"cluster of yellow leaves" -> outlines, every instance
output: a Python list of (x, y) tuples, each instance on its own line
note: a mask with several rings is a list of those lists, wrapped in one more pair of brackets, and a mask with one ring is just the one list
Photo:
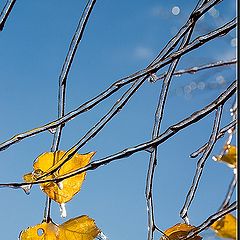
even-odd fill
[(236, 219), (232, 214), (228, 214), (226, 215), (212, 224), (211, 227), (215, 232), (217, 236), (224, 238), (235, 239), (236, 239), (237, 235), (237, 229), (236, 231), (237, 223)]
[[(188, 236), (189, 232), (197, 228), (191, 225), (188, 225), (184, 223), (179, 223), (175, 225), (164, 231), (164, 235), (162, 236), (160, 240), (179, 240)], [(193, 237), (188, 240), (201, 240), (202, 238), (201, 236), (197, 235)]]
[[(48, 152), (44, 153), (37, 158), (33, 165), (33, 172), (27, 174), (23, 176), (24, 181), (29, 182), (33, 182), (38, 179), (45, 180), (55, 179), (79, 169), (86, 166), (90, 161), (95, 152), (91, 152), (86, 154), (81, 154), (75, 153), (72, 158), (65, 162), (68, 155), (65, 151), (59, 151), (55, 152)], [(79, 192), (81, 188), (83, 182), (85, 178), (86, 172), (81, 173), (63, 180), (59, 183), (51, 182), (42, 183), (40, 184), (42, 191), (46, 193), (49, 197), (60, 204), (65, 203), (71, 200), (75, 194)], [(50, 173), (54, 170), (61, 165), (61, 167), (56, 171), (51, 174), (46, 176), (46, 174)]]
[(237, 167), (237, 147), (232, 145), (225, 145), (224, 148), (223, 154), (216, 156), (213, 157), (214, 160), (217, 161), (223, 162), (227, 164), (230, 167), (236, 169)]
[(79, 240), (77, 239), (86, 240), (92, 240), (97, 237), (97, 235), (101, 232), (96, 225), (93, 219), (92, 219), (85, 215), (78, 217), (71, 219), (64, 223), (60, 225), (55, 224), (51, 221), (47, 223), (48, 222), (42, 222), (42, 223), (32, 227), (30, 227), (20, 233), (20, 240)]

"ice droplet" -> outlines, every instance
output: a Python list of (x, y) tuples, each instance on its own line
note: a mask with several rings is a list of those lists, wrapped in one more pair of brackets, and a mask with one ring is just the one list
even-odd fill
[(109, 240), (107, 236), (102, 232), (100, 232), (96, 238), (100, 240)]
[(158, 79), (157, 75), (154, 73), (155, 74), (150, 74), (149, 78), (148, 79), (149, 82), (151, 83), (155, 83)]
[(48, 130), (51, 134), (55, 134), (57, 129), (58, 128), (49, 128)]
[(61, 217), (64, 218), (67, 216), (66, 208), (65, 203), (61, 203), (60, 206)]
[(58, 184), (57, 185), (60, 190), (64, 189), (63, 188), (63, 182), (61, 181), (56, 183)]
[(29, 185), (25, 185), (21, 186), (21, 188), (28, 196), (30, 193), (30, 189), (31, 191), (32, 184), (27, 184)]

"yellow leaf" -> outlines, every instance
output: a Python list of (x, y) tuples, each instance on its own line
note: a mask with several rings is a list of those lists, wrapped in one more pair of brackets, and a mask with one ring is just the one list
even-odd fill
[[(90, 161), (95, 152), (91, 152), (86, 154), (77, 154), (79, 153), (74, 154), (72, 158), (63, 164), (59, 169), (49, 176), (44, 176), (45, 175), (55, 169), (66, 160), (67, 155), (65, 151), (58, 151), (56, 152), (48, 152), (44, 153), (37, 158), (33, 165), (34, 171), (23, 176), (24, 181), (28, 182), (32, 182), (42, 176), (42, 180), (46, 180), (53, 179), (57, 178), (86, 166)], [(81, 188), (83, 182), (85, 178), (86, 172), (85, 172), (66, 179), (57, 184), (54, 182), (48, 182), (40, 184), (42, 191), (46, 193), (49, 197), (60, 204), (65, 203), (71, 200), (75, 194), (79, 192)]]
[[(164, 231), (164, 235), (162, 236), (160, 240), (180, 240), (182, 238), (187, 237), (187, 236), (191, 230), (195, 229), (196, 227), (189, 225), (188, 225), (184, 223), (179, 223), (175, 225)], [(202, 238), (201, 236), (197, 235), (193, 237), (188, 240), (201, 240)]]
[[(85, 215), (84, 216), (78, 217), (70, 220), (66, 222), (59, 226), (59, 239), (73, 239), (90, 240), (94, 239), (100, 232), (100, 231), (96, 226), (94, 220)], [(73, 238), (73, 234), (74, 234), (75, 238)]]
[(93, 219), (92, 219), (85, 215), (78, 217), (71, 219), (64, 223), (60, 225), (54, 224), (56, 223), (50, 222), (48, 223), (44, 222), (33, 227), (30, 227), (20, 233), (20, 240), (79, 240), (77, 239), (86, 240), (92, 240), (97, 237), (97, 235), (101, 232), (97, 227)]
[(224, 148), (223, 154), (221, 154), (212, 158), (216, 161), (220, 161), (226, 163), (229, 167), (234, 168), (238, 167), (237, 166), (237, 147), (232, 145), (225, 145)]
[(215, 232), (217, 236), (224, 238), (236, 239), (237, 234), (236, 227), (237, 224), (236, 219), (232, 214), (228, 214), (226, 215), (212, 224), (211, 227)]

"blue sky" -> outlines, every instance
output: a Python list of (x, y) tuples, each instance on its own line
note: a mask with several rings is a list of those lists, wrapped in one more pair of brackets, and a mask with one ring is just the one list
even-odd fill
[[(16, 134), (42, 125), (57, 118), (57, 99), (58, 77), (71, 39), (86, 1), (17, 1), (4, 29), (0, 34), (0, 67), (1, 71), (0, 106), (1, 111), (0, 126), (0, 143)], [(97, 1), (76, 55), (68, 78), (66, 111), (69, 112), (96, 95), (118, 79), (147, 66), (187, 19), (197, 1), (160, 1), (132, 0), (112, 1)], [(144, 151), (123, 160), (115, 162), (88, 173), (80, 193), (67, 205), (67, 219), (85, 214), (95, 219), (97, 224), (108, 237), (115, 240), (146, 239), (147, 227), (146, 201), (144, 193), (149, 154)], [(179, 214), (194, 173), (197, 160), (188, 158), (189, 154), (206, 142), (210, 133), (214, 115), (212, 114), (200, 122), (179, 133), (159, 147), (158, 156), (158, 164), (154, 180), (154, 193), (156, 224), (163, 230), (181, 221)], [(147, 82), (133, 97), (123, 110), (92, 140), (78, 152), (82, 153), (96, 151), (95, 160), (120, 150), (150, 140), (155, 110), (161, 85), (159, 81), (155, 83)], [(162, 130), (204, 106), (219, 95), (235, 78), (234, 66), (180, 77), (174, 77), (165, 110)], [(36, 185), (28, 196), (20, 189), (16, 190), (4, 188), (0, 190), (1, 219), (0, 226), (2, 239), (16, 239), (21, 230), (34, 225), (42, 221), (45, 197)], [(217, 210), (223, 199), (232, 177), (232, 170), (223, 164), (219, 164), (209, 159), (196, 197), (189, 212), (191, 223), (197, 225)], [(22, 175), (31, 171), (34, 159), (43, 152), (49, 152), (53, 135), (47, 131), (14, 145), (0, 154), (1, 167), (0, 172), (0, 182), (22, 181)], [(180, 62), (178, 69), (196, 66), (220, 60), (229, 60), (235, 57), (235, 32), (231, 31), (227, 36), (220, 38), (185, 56)], [(65, 151), (78, 141), (85, 133), (111, 106), (123, 93), (123, 89), (95, 108), (69, 122), (64, 129), (60, 148)], [(203, 34), (232, 19), (235, 15), (235, 1), (224, 1), (212, 11), (206, 14), (197, 26), (193, 36)], [(198, 84), (203, 81), (207, 87), (202, 90), (196, 90), (184, 96), (184, 89), (192, 83)], [(231, 121), (229, 110), (234, 99), (231, 99), (225, 106), (221, 127)], [(52, 204), (52, 217), (55, 222), (60, 223), (67, 220), (60, 218), (58, 204)], [(224, 142), (223, 138), (216, 146), (213, 153), (218, 154)], [(173, 15), (172, 10), (174, 6), (180, 6), (180, 14)], [(5, 1), (0, 1), (1, 8)], [(219, 79), (224, 82), (221, 86)]]

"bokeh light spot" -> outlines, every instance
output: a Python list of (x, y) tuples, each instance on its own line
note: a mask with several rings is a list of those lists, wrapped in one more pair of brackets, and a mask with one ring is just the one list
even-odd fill
[(180, 8), (178, 6), (174, 6), (171, 11), (172, 11), (172, 14), (175, 15), (179, 15), (180, 11)]

